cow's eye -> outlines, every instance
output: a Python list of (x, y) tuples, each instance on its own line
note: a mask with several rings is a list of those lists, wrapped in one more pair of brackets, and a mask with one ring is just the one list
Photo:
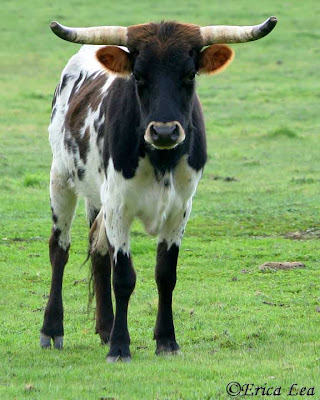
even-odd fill
[(186, 78), (187, 82), (188, 80), (189, 82), (194, 80), (196, 75), (196, 72), (192, 72), (188, 74)]
[(136, 82), (140, 82), (140, 84), (143, 80), (140, 74), (136, 72), (133, 73), (133, 74)]

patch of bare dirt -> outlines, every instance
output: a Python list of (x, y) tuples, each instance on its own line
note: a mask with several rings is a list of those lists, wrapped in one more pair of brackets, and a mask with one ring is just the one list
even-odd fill
[(304, 263), (300, 262), (267, 262), (259, 266), (260, 271), (275, 270), (285, 270), (296, 269), (305, 268), (306, 266)]
[(309, 228), (303, 231), (296, 231), (290, 232), (284, 235), (286, 239), (287, 238), (293, 240), (305, 240), (316, 239), (320, 239), (320, 229), (314, 228)]

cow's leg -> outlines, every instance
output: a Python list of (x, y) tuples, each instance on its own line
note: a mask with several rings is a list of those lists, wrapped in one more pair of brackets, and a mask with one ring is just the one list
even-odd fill
[(136, 275), (133, 268), (130, 254), (125, 252), (120, 248), (117, 252), (110, 244), (111, 255), (113, 252), (113, 286), (116, 304), (115, 318), (113, 328), (111, 333), (110, 348), (107, 357), (107, 362), (115, 362), (120, 359), (125, 362), (131, 361), (131, 355), (129, 347), (130, 343), (130, 339), (127, 322), (127, 315), (129, 299), (134, 289), (136, 280)]
[(180, 354), (180, 348), (176, 341), (172, 310), (172, 296), (176, 283), (176, 274), (179, 249), (184, 232), (185, 227), (191, 211), (191, 199), (183, 210), (173, 217), (169, 218), (163, 228), (159, 238), (157, 253), (157, 259), (155, 275), (158, 291), (158, 311), (154, 335), (156, 342), (156, 354)]
[(118, 197), (117, 201), (111, 201), (112, 196), (107, 196), (110, 200), (109, 204), (104, 205), (104, 218), (107, 237), (113, 268), (112, 281), (116, 304), (114, 324), (111, 334), (110, 343), (110, 349), (107, 356), (107, 362), (115, 362), (119, 360), (126, 362), (131, 361), (131, 356), (129, 347), (130, 343), (130, 338), (128, 330), (127, 319), (128, 303), (135, 286), (136, 276), (132, 263), (129, 247), (129, 232), (132, 218), (127, 216), (123, 198)]
[(111, 293), (111, 263), (107, 241), (103, 217), (103, 213), (101, 211), (92, 225), (90, 232), (90, 253), (91, 257), (94, 291), (96, 299), (96, 331), (100, 336), (102, 344), (106, 344), (110, 341), (110, 336), (113, 325), (114, 318)]
[(166, 240), (161, 241), (163, 242), (158, 243), (156, 271), (155, 274), (158, 291), (159, 300), (158, 307), (158, 313), (154, 335), (157, 345), (156, 354), (167, 353), (175, 353), (179, 352), (179, 347), (176, 341), (173, 321), (172, 308), (172, 295), (176, 282), (176, 271), (179, 248), (175, 243), (169, 248)]
[(51, 338), (54, 343), (54, 347), (59, 349), (63, 347), (63, 336), (64, 334), (63, 321), (62, 284), (64, 268), (68, 260), (69, 249), (70, 245), (70, 230), (77, 199), (75, 193), (68, 185), (66, 177), (59, 174), (53, 166), (51, 170), (50, 181), (50, 193), (53, 225), (52, 232), (49, 242), (49, 253), (52, 270), (51, 289), (44, 315), (44, 320), (40, 336), (40, 345), (44, 348), (51, 348)]

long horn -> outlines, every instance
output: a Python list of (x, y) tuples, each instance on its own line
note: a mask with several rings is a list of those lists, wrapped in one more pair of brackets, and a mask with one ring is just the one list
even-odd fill
[(277, 17), (272, 16), (264, 22), (259, 25), (251, 26), (225, 26), (221, 25), (201, 27), (200, 29), (204, 44), (204, 46), (213, 44), (222, 43), (239, 43), (257, 40), (269, 34), (273, 29), (277, 23)]
[(105, 45), (109, 44), (116, 45), (127, 45), (127, 28), (120, 26), (107, 26), (84, 28), (74, 28), (66, 27), (62, 25), (55, 21), (52, 21), (50, 25), (51, 30), (60, 38), (71, 42), (84, 44)]

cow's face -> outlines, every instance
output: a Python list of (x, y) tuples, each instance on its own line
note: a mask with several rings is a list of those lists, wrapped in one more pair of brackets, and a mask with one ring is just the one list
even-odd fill
[(129, 52), (115, 46), (107, 46), (98, 50), (97, 55), (98, 60), (110, 71), (119, 75), (126, 76), (134, 82), (141, 111), (141, 122), (144, 132), (144, 140), (154, 147), (160, 149), (171, 149), (183, 142), (186, 136), (186, 130), (192, 114), (193, 98), (195, 94), (195, 78), (198, 73), (205, 73), (210, 74), (218, 72), (225, 68), (233, 59), (233, 52), (227, 45), (213, 45), (203, 50), (199, 27), (172, 23), (159, 24), (161, 25), (148, 24), (134, 27), (134, 31), (128, 33), (128, 44)]

